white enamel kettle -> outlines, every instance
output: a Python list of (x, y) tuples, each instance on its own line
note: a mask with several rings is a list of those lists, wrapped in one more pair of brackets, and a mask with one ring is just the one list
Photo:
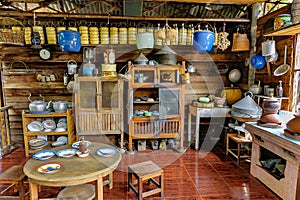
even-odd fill
[(257, 85), (255, 84), (252, 85), (249, 89), (249, 91), (256, 95), (256, 94), (260, 94), (262, 91), (262, 87), (260, 86), (260, 82), (259, 80)]

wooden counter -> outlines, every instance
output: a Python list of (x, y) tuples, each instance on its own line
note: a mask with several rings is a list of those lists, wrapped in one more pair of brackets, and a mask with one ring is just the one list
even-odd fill
[[(252, 150), (251, 166), (250, 173), (258, 179), (268, 187), (275, 193), (283, 199), (287, 199), (289, 200), (296, 199), (300, 199), (300, 178), (299, 174), (300, 170), (300, 141), (289, 138), (284, 135), (284, 128), (273, 129), (275, 128), (267, 128), (259, 126), (255, 123), (246, 123), (245, 129), (249, 131), (253, 137)], [(262, 167), (260, 160), (262, 153), (263, 148), (267, 150), (280, 157), (286, 161), (286, 166), (284, 172), (284, 178), (278, 179), (273, 176), (269, 171)]]

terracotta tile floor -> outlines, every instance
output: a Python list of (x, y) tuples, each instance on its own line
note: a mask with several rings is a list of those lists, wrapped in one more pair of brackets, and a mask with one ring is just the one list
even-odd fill
[[(158, 194), (145, 198), (153, 200), (159, 199), (170, 200), (194, 200), (219, 199), (250, 200), (248, 199), (259, 200), (280, 199), (260, 182), (249, 174), (250, 164), (242, 161), (240, 166), (236, 165), (236, 162), (225, 156), (224, 152), (219, 148), (214, 148), (211, 152), (197, 151), (189, 149), (184, 153), (176, 153), (170, 150), (162, 151), (140, 151), (133, 155), (124, 154), (118, 167), (114, 172), (114, 187), (110, 191), (106, 186), (104, 189), (104, 200), (123, 200), (137, 199), (136, 195), (131, 191), (127, 193), (127, 168), (129, 164), (150, 160), (154, 162), (164, 169), (165, 175), (164, 181), (165, 185), (165, 197), (161, 198)], [(1, 172), (16, 164), (23, 164), (27, 161), (24, 157), (24, 150), (21, 148), (14, 151), (0, 160), (0, 170)], [(48, 187), (42, 187), (40, 194), (40, 198), (52, 198), (56, 196), (60, 188)]]

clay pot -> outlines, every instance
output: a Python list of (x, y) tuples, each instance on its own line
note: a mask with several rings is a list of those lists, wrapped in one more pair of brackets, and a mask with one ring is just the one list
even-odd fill
[(296, 113), (298, 114), (294, 114), (294, 117), (296, 117), (287, 122), (286, 126), (287, 128), (291, 133), (295, 133), (300, 134), (300, 125), (299, 127), (300, 121), (300, 113)]
[(281, 124), (281, 119), (279, 115), (275, 114), (265, 114), (265, 113), (261, 116), (260, 121), (260, 122), (265, 123), (277, 124)]
[(267, 99), (264, 99), (262, 107), (263, 107), (264, 111), (264, 113), (275, 114), (277, 114), (279, 109), (280, 109), (280, 105), (281, 106), (277, 98), (271, 97)]

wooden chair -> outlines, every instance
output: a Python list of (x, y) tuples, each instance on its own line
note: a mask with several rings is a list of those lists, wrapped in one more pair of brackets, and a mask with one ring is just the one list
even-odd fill
[[(0, 174), (0, 184), (10, 184), (10, 185), (0, 192), (0, 199), (16, 199), (25, 200), (25, 195), (26, 197), (29, 193), (29, 190), (26, 194), (25, 191), (24, 183), (27, 178), (25, 174), (23, 172), (23, 166), (19, 166), (15, 165), (16, 166), (13, 166), (7, 170)], [(3, 194), (11, 188), (13, 187), (15, 193), (18, 192), (18, 196), (3, 196)]]
[[(128, 170), (128, 190), (129, 192), (131, 188), (132, 189), (138, 197), (139, 200), (142, 200), (142, 198), (158, 193), (160, 193), (160, 197), (164, 196), (164, 189), (163, 178), (164, 174), (162, 169), (151, 161), (148, 161), (144, 162), (131, 165), (129, 165)], [(149, 185), (150, 185), (151, 182), (155, 184), (157, 188), (147, 191), (143, 192), (143, 181), (147, 180)], [(138, 188), (137, 190), (134, 186), (133, 176), (137, 179)], [(155, 178), (158, 177), (159, 181), (158, 182), (153, 178)]]

